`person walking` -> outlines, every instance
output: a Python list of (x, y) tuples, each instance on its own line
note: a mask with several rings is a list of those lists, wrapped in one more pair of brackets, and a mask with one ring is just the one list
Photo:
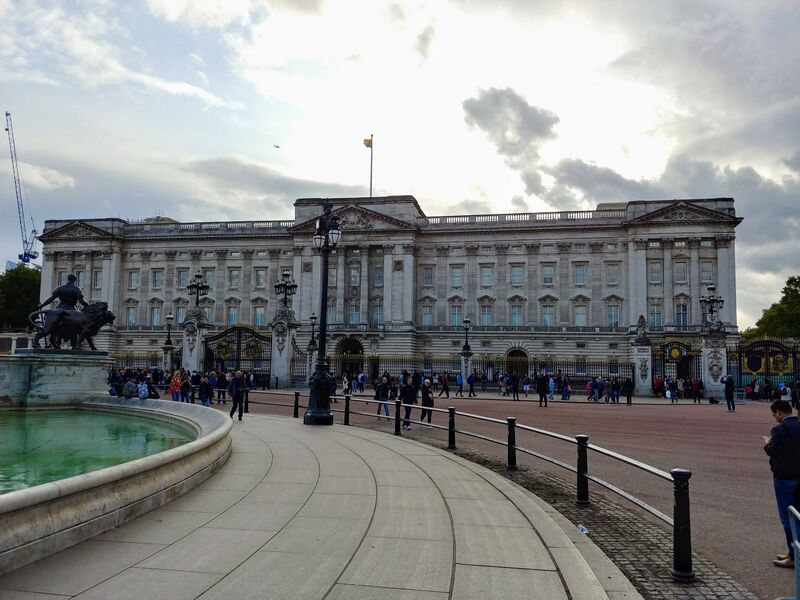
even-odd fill
[(244, 405), (244, 401), (246, 382), (241, 371), (236, 371), (229, 384), (228, 383), (227, 391), (232, 400), (232, 408), (230, 412), (230, 417), (232, 420), (238, 406), (238, 420), (242, 421)]
[(542, 407), (543, 403), (546, 408), (548, 404), (548, 396), (549, 386), (547, 377), (543, 372), (537, 376), (536, 381), (536, 389), (539, 396), (539, 407)]
[(220, 372), (217, 376), (216, 386), (217, 390), (217, 405), (221, 400), (223, 404), (226, 404), (226, 391), (228, 382), (224, 373)]
[(460, 395), (463, 399), (463, 385), (464, 383), (462, 374), (459, 372), (456, 377), (456, 381), (458, 388), (457, 392), (455, 394), (456, 397)]
[(400, 390), (400, 398), (404, 408), (405, 414), (402, 428), (410, 431), (411, 427), (410, 418), (413, 405), (417, 404), (417, 391), (413, 384), (413, 378), (409, 375), (406, 379), (405, 383)]
[(190, 397), (192, 390), (192, 386), (190, 378), (188, 373), (184, 373), (181, 378), (180, 389), (180, 398), (181, 402), (186, 403), (190, 403)]
[(481, 374), (480, 379), (481, 392), (487, 392), (488, 376), (485, 370)]
[(727, 406), (727, 412), (731, 413), (735, 413), (735, 402), (734, 397), (735, 387), (733, 377), (729, 374), (724, 377), (724, 390), (725, 398)]
[(769, 462), (773, 477), (773, 484), (777, 505), (779, 518), (784, 530), (788, 550), (786, 554), (779, 554), (773, 562), (775, 566), (794, 569), (795, 561), (788, 506), (796, 504), (796, 497), (800, 476), (800, 422), (792, 412), (791, 404), (784, 399), (773, 401), (770, 407), (773, 417), (777, 424), (772, 428), (770, 436), (764, 436), (764, 449), (769, 458)]
[(450, 381), (448, 372), (445, 372), (442, 376), (441, 382), (442, 384), (442, 388), (437, 397), (442, 397), (442, 394), (446, 394), (446, 396), (449, 400), (449, 385)]
[(512, 397), (512, 401), (520, 401), (519, 392), (519, 386), (520, 382), (518, 376), (512, 373), (510, 376), (511, 381), (510, 382)]
[(201, 378), (201, 382), (198, 389), (199, 397), (203, 406), (210, 407), (213, 394), (213, 388), (210, 382), (209, 377), (204, 376)]
[(629, 376), (623, 383), (623, 392), (626, 398), (626, 403), (628, 406), (632, 406), (632, 397), (634, 386), (632, 380)]
[(420, 421), (424, 421), (427, 415), (427, 421), (430, 425), (433, 411), (429, 409), (434, 406), (433, 392), (431, 388), (431, 381), (427, 378), (420, 391), (422, 408), (421, 412)]
[(176, 370), (170, 380), (170, 383), (168, 389), (168, 393), (170, 394), (173, 401), (178, 402), (180, 401), (180, 395), (181, 381), (179, 373)]
[(468, 376), (467, 381), (469, 389), (468, 397), (477, 397), (477, 394), (475, 392), (475, 384), (477, 376), (476, 371), (474, 371)]
[(389, 409), (389, 396), (391, 390), (387, 376), (383, 376), (375, 391), (374, 398), (377, 402), (377, 407), (376, 414), (380, 420), (381, 408), (382, 406), (385, 410), (386, 420), (390, 420), (389, 417), (390, 414)]

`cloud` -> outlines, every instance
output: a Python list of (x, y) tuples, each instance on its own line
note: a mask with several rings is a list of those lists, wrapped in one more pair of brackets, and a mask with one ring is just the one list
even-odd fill
[(487, 200), (465, 199), (449, 206), (447, 212), (450, 214), (485, 214), (492, 213), (492, 208), (491, 203)]
[(24, 185), (38, 188), (44, 190), (52, 190), (62, 188), (75, 188), (75, 179), (71, 176), (54, 169), (38, 165), (21, 162), (19, 164), (20, 176), (22, 177)]
[(429, 51), (435, 32), (433, 25), (429, 25), (418, 35), (415, 48), (418, 53), (424, 60), (428, 60)]
[(800, 150), (797, 150), (793, 155), (788, 158), (782, 159), (782, 162), (791, 169), (796, 172), (800, 173)]
[(520, 196), (513, 196), (511, 202), (512, 207), (515, 211), (522, 212), (529, 212), (530, 210), (529, 206), (525, 200)]

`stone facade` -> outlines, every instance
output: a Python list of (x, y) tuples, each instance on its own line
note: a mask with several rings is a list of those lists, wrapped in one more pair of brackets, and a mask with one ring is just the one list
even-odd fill
[[(735, 230), (740, 221), (731, 198), (650, 201), (604, 204), (591, 211), (444, 216), (426, 216), (412, 196), (331, 199), (344, 235), (330, 262), (328, 310), (330, 352), (360, 344), (367, 353), (457, 353), (463, 343), (462, 319), (468, 315), (474, 324), (469, 338), (474, 353), (502, 354), (516, 347), (532, 355), (605, 357), (611, 354), (630, 356), (630, 341), (639, 315), (646, 315), (649, 335), (695, 338), (703, 322), (700, 299), (711, 282), (726, 302), (720, 316), (728, 333), (736, 333)], [(180, 322), (193, 302), (185, 288), (199, 270), (212, 290), (199, 304), (218, 331), (233, 323), (268, 329), (278, 304), (273, 285), (288, 269), (299, 286), (292, 305), (300, 324), (296, 339), (302, 348), (310, 337), (310, 314), (320, 312), (320, 256), (311, 245), (316, 219), (322, 213), (322, 199), (300, 199), (295, 202), (295, 220), (180, 223), (164, 217), (135, 222), (118, 219), (48, 220), (40, 238), (43, 244), (42, 299), (71, 273), (77, 274), (86, 299), (106, 301), (117, 316), (115, 327), (98, 337), (98, 347), (115, 352), (159, 352), (166, 336), (166, 315), (172, 312)]]

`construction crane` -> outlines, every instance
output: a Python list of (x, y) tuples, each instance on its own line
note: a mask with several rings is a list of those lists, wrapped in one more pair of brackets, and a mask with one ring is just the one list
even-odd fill
[(26, 223), (24, 202), (25, 194), (22, 180), (20, 175), (11, 115), (9, 111), (5, 112), (6, 125), (5, 129), (8, 135), (10, 152), (16, 199), (22, 245), (23, 252), (17, 256), (22, 263), (28, 264), (32, 260), (38, 258), (39, 254), (34, 248), (36, 241), (37, 232), (31, 217), (31, 231), (28, 232)]

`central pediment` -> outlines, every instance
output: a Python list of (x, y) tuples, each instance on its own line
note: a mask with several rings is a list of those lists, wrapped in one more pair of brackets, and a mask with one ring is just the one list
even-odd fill
[(83, 240), (87, 239), (108, 238), (114, 237), (109, 233), (99, 228), (84, 222), (77, 220), (53, 230), (46, 232), (39, 236), (39, 240), (46, 241), (61, 239), (75, 240), (78, 239)]
[[(342, 231), (362, 232), (399, 230), (410, 230), (417, 227), (403, 221), (360, 206), (352, 205), (347, 205), (332, 211), (331, 215), (339, 218), (339, 223)], [(292, 232), (298, 232), (315, 231), (317, 217), (298, 224), (288, 230)]]
[(688, 201), (680, 200), (652, 212), (640, 216), (627, 222), (627, 225), (668, 225), (695, 223), (708, 223), (712, 224), (729, 223), (735, 226), (743, 219), (694, 204)]

